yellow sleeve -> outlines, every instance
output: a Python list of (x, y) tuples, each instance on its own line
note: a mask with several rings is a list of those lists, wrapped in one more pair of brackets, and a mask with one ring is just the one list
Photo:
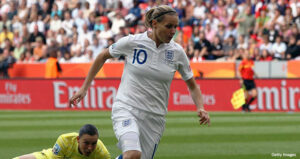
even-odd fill
[(66, 156), (67, 149), (66, 151), (68, 143), (65, 143), (68, 141), (64, 140), (64, 138), (62, 134), (61, 137), (60, 135), (52, 149), (52, 158), (55, 159), (60, 159), (64, 158), (65, 154)]
[(111, 159), (111, 158), (110, 154), (105, 146), (102, 142), (102, 141), (98, 139), (96, 151), (96, 158), (101, 159)]

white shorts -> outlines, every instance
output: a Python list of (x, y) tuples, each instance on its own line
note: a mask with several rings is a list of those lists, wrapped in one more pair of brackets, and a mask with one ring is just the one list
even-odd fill
[(118, 104), (114, 104), (112, 108), (112, 118), (114, 131), (116, 136), (120, 144), (120, 137), (128, 132), (134, 132), (139, 135), (140, 147), (132, 148), (126, 150), (138, 150), (138, 151), (142, 150), (142, 155), (141, 159), (151, 159), (153, 158), (161, 137), (163, 133), (165, 126), (165, 116), (158, 115), (141, 110), (128, 106), (122, 106)]

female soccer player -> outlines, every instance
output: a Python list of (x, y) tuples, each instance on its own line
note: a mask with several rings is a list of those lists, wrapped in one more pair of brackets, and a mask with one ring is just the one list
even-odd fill
[(47, 149), (40, 152), (36, 152), (18, 157), (14, 158), (15, 159), (72, 159), (106, 159), (110, 159), (110, 155), (108, 151), (102, 142), (98, 139), (99, 135), (98, 131), (96, 127), (90, 124), (86, 124), (80, 129), (79, 134), (77, 133), (69, 133), (60, 135), (55, 144), (53, 148)]
[(165, 127), (165, 117), (167, 110), (170, 84), (176, 71), (179, 71), (183, 79), (186, 83), (189, 89), (194, 102), (197, 107), (198, 116), (200, 117), (200, 124), (210, 124), (210, 119), (208, 113), (204, 110), (201, 92), (196, 83), (189, 65), (189, 61), (183, 49), (179, 44), (175, 43), (172, 39), (178, 25), (178, 17), (176, 12), (173, 8), (163, 5), (158, 7), (150, 9), (146, 14), (146, 19), (145, 24), (153, 30), (147, 31), (141, 34), (131, 35), (122, 38), (98, 55), (91, 68), (81, 88), (70, 100), (70, 105), (75, 105), (85, 96), (90, 85), (97, 72), (100, 70), (107, 59), (124, 55), (126, 59), (125, 65), (120, 85), (112, 109), (112, 117), (114, 132), (119, 142), (118, 145), (121, 149), (123, 153), (119, 157), (125, 159), (151, 159), (154, 155), (159, 142)]

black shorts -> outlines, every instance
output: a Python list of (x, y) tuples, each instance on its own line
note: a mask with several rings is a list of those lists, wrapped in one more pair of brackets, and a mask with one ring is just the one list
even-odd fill
[(243, 80), (243, 84), (246, 90), (248, 90), (248, 91), (253, 89), (257, 87), (256, 86), (254, 80)]

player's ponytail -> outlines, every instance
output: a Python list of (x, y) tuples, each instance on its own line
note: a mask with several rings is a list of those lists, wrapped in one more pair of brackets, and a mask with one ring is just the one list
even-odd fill
[(166, 5), (162, 5), (154, 8), (152, 8), (148, 11), (147, 12), (145, 16), (146, 17), (145, 22), (145, 26), (149, 28), (152, 28), (152, 20), (157, 20), (157, 22), (161, 22), (164, 18), (164, 15), (168, 14), (175, 15), (176, 13), (175, 9), (174, 9), (171, 7)]

